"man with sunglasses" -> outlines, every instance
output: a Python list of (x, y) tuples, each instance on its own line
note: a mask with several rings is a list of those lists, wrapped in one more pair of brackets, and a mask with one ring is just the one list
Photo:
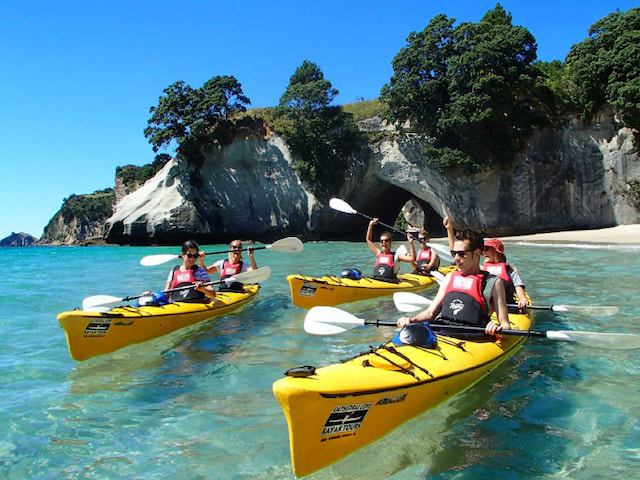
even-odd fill
[(381, 280), (392, 281), (396, 280), (400, 265), (399, 261), (413, 263), (415, 259), (415, 248), (412, 242), (415, 240), (411, 234), (407, 234), (407, 239), (410, 243), (411, 255), (401, 254), (396, 255), (391, 249), (391, 234), (388, 232), (383, 232), (380, 236), (380, 247), (379, 249), (373, 241), (372, 229), (374, 225), (378, 223), (379, 219), (374, 217), (369, 223), (366, 235), (366, 240), (369, 247), (372, 252), (376, 257), (376, 264), (374, 265), (373, 278)]
[(174, 302), (178, 301), (185, 302), (199, 302), (204, 301), (208, 298), (215, 298), (216, 294), (214, 287), (211, 285), (202, 285), (211, 281), (206, 270), (196, 265), (199, 255), (199, 246), (194, 240), (188, 240), (182, 244), (181, 252), (182, 264), (175, 267), (169, 274), (165, 288), (165, 290), (181, 287), (193, 284), (193, 288), (171, 292), (170, 297), (170, 301)]
[(438, 269), (440, 263), (440, 259), (436, 252), (426, 244), (430, 241), (429, 233), (425, 230), (420, 230), (418, 233), (418, 241), (422, 244), (422, 248), (417, 253), (415, 262), (411, 263), (414, 269), (413, 273), (426, 276), (431, 276), (430, 272)]
[[(201, 252), (199, 262), (201, 267), (206, 269), (206, 273), (220, 273), (220, 280), (224, 280), (235, 275), (258, 268), (254, 255), (254, 248), (250, 246), (247, 249), (250, 261), (250, 265), (243, 262), (242, 257), (243, 246), (241, 240), (237, 239), (230, 242), (229, 247), (228, 259), (221, 259), (206, 268), (204, 264), (204, 252)], [(219, 291), (226, 291), (243, 292), (243, 284), (239, 282), (233, 282), (229, 283), (225, 283), (220, 284)]]
[[(455, 233), (451, 253), (458, 269), (445, 277), (434, 300), (427, 309), (414, 317), (401, 317), (398, 321), (398, 326), (402, 327), (411, 323), (432, 322), (435, 331), (438, 323), (452, 325), (485, 327), (485, 334), (496, 335), (501, 329), (510, 329), (503, 280), (482, 270), (479, 264), (484, 246), (483, 238), (479, 233), (466, 229)], [(490, 321), (490, 314), (497, 310), (498, 323)], [(453, 334), (458, 337), (475, 337), (475, 335)]]

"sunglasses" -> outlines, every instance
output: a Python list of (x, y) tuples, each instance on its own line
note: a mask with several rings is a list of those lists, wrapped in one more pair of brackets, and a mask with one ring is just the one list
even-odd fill
[(195, 254), (187, 253), (184, 255), (188, 258), (197, 258), (199, 257), (199, 253)]
[(380, 243), (387, 243), (391, 241), (388, 239), (380, 239)]
[(474, 250), (451, 250), (450, 252), (452, 257), (454, 257), (457, 255), (458, 255), (462, 258), (464, 258), (465, 257), (467, 252), (471, 252)]
[(232, 245), (231, 248), (231, 250), (242, 250), (242, 245)]

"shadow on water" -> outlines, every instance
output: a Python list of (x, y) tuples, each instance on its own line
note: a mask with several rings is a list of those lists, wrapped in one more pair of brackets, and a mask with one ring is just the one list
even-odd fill
[(265, 324), (263, 312), (272, 308), (283, 308), (279, 305), (285, 301), (283, 297), (265, 299), (259, 294), (257, 298), (245, 306), (226, 315), (209, 319), (152, 340), (138, 344), (131, 345), (117, 351), (76, 363), (75, 368), (69, 373), (70, 393), (76, 395), (88, 395), (105, 390), (117, 391), (140, 387), (147, 377), (146, 372), (152, 372), (168, 384), (172, 382), (180, 383), (182, 378), (188, 378), (192, 375), (209, 375), (217, 368), (225, 368), (216, 365), (233, 357), (236, 345), (242, 342), (245, 336), (258, 334)]

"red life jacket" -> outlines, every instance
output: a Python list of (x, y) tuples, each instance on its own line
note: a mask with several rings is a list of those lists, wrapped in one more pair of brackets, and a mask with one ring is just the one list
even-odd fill
[(374, 265), (373, 274), (373, 278), (396, 279), (394, 260), (394, 251), (386, 254), (381, 251), (377, 256), (376, 264)]
[[(170, 287), (172, 289), (188, 285), (192, 285), (195, 283), (194, 270), (200, 267), (194, 266), (186, 271), (182, 271), (180, 266), (174, 267), (172, 281)], [(205, 295), (201, 292), (191, 289), (185, 289), (169, 293), (171, 302), (199, 299), (204, 299)]]
[(512, 267), (506, 263), (502, 262), (498, 263), (492, 263), (484, 262), (482, 269), (502, 279), (504, 283), (506, 297), (507, 303), (510, 303), (511, 299), (513, 299), (515, 294), (515, 287), (511, 279), (509, 271)]
[(461, 271), (456, 271), (451, 274), (450, 280), (445, 291), (440, 317), (446, 321), (464, 325), (469, 325), (481, 327), (485, 327), (489, 320), (489, 301), (491, 290), (497, 277), (484, 272), (464, 276)]
[(228, 260), (224, 260), (222, 267), (222, 271), (220, 273), (220, 278), (221, 280), (241, 273), (243, 265), (242, 261), (236, 264), (231, 264)]

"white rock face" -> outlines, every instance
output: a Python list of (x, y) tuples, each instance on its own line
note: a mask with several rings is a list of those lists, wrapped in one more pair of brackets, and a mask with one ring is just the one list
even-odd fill
[(291, 231), (301, 231), (309, 228), (309, 217), (316, 199), (303, 188), (292, 167), (288, 149), (280, 137), (272, 136), (267, 139), (251, 138), (235, 142), (228, 147), (205, 154), (205, 161), (198, 171), (179, 156), (167, 163), (163, 169), (136, 191), (121, 200), (106, 225), (107, 241), (118, 243), (161, 243), (178, 244), (189, 238), (210, 241), (226, 241), (231, 237), (268, 239), (284, 235)]
[[(333, 195), (347, 201), (358, 211), (392, 223), (407, 200), (416, 200), (425, 210), (425, 227), (434, 233), (441, 228), (441, 217), (448, 213), (457, 227), (465, 226), (493, 235), (585, 228), (595, 228), (639, 222), (638, 208), (624, 191), (632, 180), (640, 178), (640, 163), (628, 130), (615, 131), (610, 121), (588, 127), (575, 124), (562, 130), (537, 132), (532, 138), (529, 147), (509, 166), (467, 176), (461, 169), (443, 173), (421, 153), (427, 139), (411, 134), (399, 135), (372, 145), (354, 160), (342, 187)], [(293, 170), (291, 155), (284, 141), (275, 134), (265, 138), (253, 135), (238, 140), (226, 147), (205, 154), (205, 160), (199, 171), (179, 157), (171, 161), (141, 188), (121, 200), (106, 226), (106, 241), (117, 243), (156, 243), (179, 244), (188, 238), (210, 242), (240, 238), (266, 241), (290, 235), (316, 239), (346, 238), (364, 239), (367, 220), (361, 216), (341, 214), (330, 209), (307, 191)]]

